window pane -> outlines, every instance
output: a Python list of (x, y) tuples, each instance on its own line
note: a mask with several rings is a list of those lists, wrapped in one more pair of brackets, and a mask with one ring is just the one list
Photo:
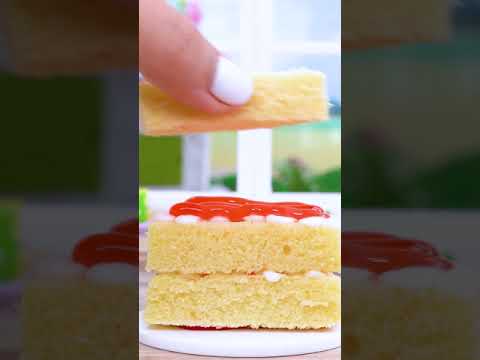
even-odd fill
[(340, 192), (341, 154), (341, 108), (340, 71), (341, 63), (339, 55), (320, 56), (316, 55), (305, 55), (303, 56), (276, 56), (274, 63), (274, 70), (286, 70), (300, 67), (304, 67), (320, 71), (326, 74), (329, 99), (332, 104), (330, 111), (330, 120), (323, 122), (311, 123), (294, 126), (284, 127), (273, 130), (273, 141), (274, 191), (305, 192)]
[(341, 0), (273, 0), (274, 8), (273, 18), (274, 34), (274, 38), (278, 41), (339, 41), (341, 37)]
[(212, 188), (224, 190), (236, 190), (236, 182), (237, 132), (231, 131), (229, 132), (223, 132), (211, 133), (211, 184)]
[(239, 0), (199, 0), (198, 2), (202, 15), (199, 25), (200, 31), (218, 48), (222, 50), (228, 50), (234, 44), (238, 44), (240, 31)]

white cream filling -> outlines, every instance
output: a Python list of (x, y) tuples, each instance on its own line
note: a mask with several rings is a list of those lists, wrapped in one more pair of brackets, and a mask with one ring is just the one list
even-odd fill
[(249, 222), (264, 222), (266, 221), (265, 216), (257, 215), (251, 215), (244, 217), (244, 221)]
[(49, 259), (44, 261), (43, 261), (36, 267), (32, 277), (36, 279), (44, 279), (67, 280), (75, 280), (83, 278), (85, 270), (84, 266), (67, 260), (63, 261), (58, 261), (55, 259)]
[(329, 218), (317, 216), (315, 217), (310, 217), (304, 218), (299, 220), (299, 223), (306, 225), (315, 227), (327, 225), (328, 226), (332, 226), (337, 225), (337, 222), (334, 218), (330, 216)]
[[(272, 271), (266, 271), (261, 275), (269, 282), (270, 282), (274, 283), (279, 281), (284, 277), (288, 276), (288, 275)], [(305, 276), (311, 278), (319, 278), (324, 274), (321, 272), (312, 270), (312, 271), (307, 272), (306, 271)]]
[(307, 277), (318, 278), (322, 276), (322, 273), (318, 271), (310, 271), (306, 273), (306, 275)]
[(212, 217), (209, 221), (215, 223), (226, 223), (230, 222), (228, 218), (221, 216), (214, 216), (216, 217)]
[(288, 224), (295, 223), (297, 220), (294, 218), (281, 216), (273, 215), (269, 215), (266, 217), (266, 221), (271, 223), (284, 224)]
[(135, 284), (138, 280), (138, 267), (123, 263), (115, 263), (99, 264), (89, 268), (71, 261), (54, 261), (45, 262), (38, 266), (34, 279), (40, 280), (43, 279), (51, 279), (69, 281), (84, 280), (106, 284), (121, 284), (128, 283)]
[(195, 224), (200, 222), (200, 218), (198, 216), (190, 215), (180, 215), (175, 218), (175, 222), (181, 224)]
[(382, 285), (391, 287), (406, 288), (414, 290), (421, 290), (434, 289), (447, 291), (457, 295), (471, 295), (480, 296), (480, 286), (478, 282), (469, 282), (468, 279), (473, 279), (477, 278), (477, 274), (470, 269), (459, 267), (446, 271), (440, 269), (424, 267), (414, 267), (384, 273), (379, 278)]
[(266, 271), (264, 272), (263, 273), (263, 277), (269, 282), (275, 283), (276, 282), (280, 281), (284, 275), (281, 274), (276, 272), (270, 271)]
[[(331, 217), (327, 218), (319, 216), (305, 218), (298, 220), (296, 218), (283, 216), (273, 215), (264, 216), (258, 215), (250, 215), (243, 218), (244, 222), (257, 223), (261, 223), (266, 222), (278, 224), (289, 224), (298, 223), (314, 227), (327, 226), (336, 227), (340, 226), (338, 219)], [(171, 215), (162, 214), (154, 218), (155, 221), (175, 222), (181, 224), (196, 224), (204, 221), (200, 217), (193, 215), (180, 215), (176, 217)], [(227, 223), (231, 222), (227, 217), (221, 216), (215, 216), (208, 220), (208, 222), (217, 223)]]
[(136, 284), (138, 281), (138, 268), (132, 265), (123, 263), (108, 263), (104, 264), (100, 264), (96, 265), (85, 271), (85, 279), (89, 281), (105, 284)]
[(475, 279), (477, 276), (475, 272), (469, 269), (458, 267), (449, 271), (445, 271), (440, 269), (424, 267), (411, 267), (387, 272), (380, 275), (375, 274), (363, 269), (347, 268), (342, 271), (342, 281), (347, 284), (347, 288), (367, 288), (373, 286), (380, 286), (384, 288), (389, 288), (408, 289), (416, 291), (422, 291), (439, 290), (448, 293), (454, 294), (461, 297), (465, 297), (469, 298), (473, 296), (480, 298), (480, 284), (472, 282), (467, 279)]
[(156, 221), (171, 222), (175, 220), (175, 217), (173, 215), (167, 214), (158, 214), (160, 215), (153, 216), (153, 220)]

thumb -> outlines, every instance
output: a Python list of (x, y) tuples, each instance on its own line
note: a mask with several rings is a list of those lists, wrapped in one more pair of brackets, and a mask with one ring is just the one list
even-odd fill
[(208, 112), (223, 112), (247, 102), (253, 93), (253, 80), (230, 61), (221, 56), (218, 52), (197, 30), (192, 22), (162, 0), (139, 0), (139, 62), (140, 70), (145, 79), (166, 92), (178, 101), (186, 105)]

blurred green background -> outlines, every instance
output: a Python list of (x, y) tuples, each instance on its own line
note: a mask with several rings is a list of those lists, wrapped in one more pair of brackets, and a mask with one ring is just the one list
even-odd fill
[[(327, 121), (278, 128), (273, 130), (273, 190), (281, 192), (339, 192), (341, 181), (341, 120), (340, 109), (337, 105), (337, 110), (332, 111), (332, 118)], [(142, 136), (140, 140), (140, 182), (142, 186), (177, 187), (181, 184), (182, 146), (180, 137), (147, 138)], [(234, 191), (236, 187), (236, 163), (237, 149), (236, 132), (209, 133), (211, 146), (210, 150), (211, 182), (212, 186), (221, 187)]]
[[(281, 192), (339, 192), (341, 183), (340, 171), (341, 163), (341, 116), (339, 108), (333, 111), (331, 119), (327, 121), (278, 128), (273, 130), (273, 147), (272, 151), (273, 163), (273, 190)], [(222, 185), (231, 190), (235, 190), (236, 186), (235, 164), (236, 148), (236, 133), (229, 132), (212, 135), (212, 167), (214, 175), (212, 181), (214, 185)]]
[(343, 136), (343, 167), (342, 206), (351, 208), (372, 207), (401, 208), (405, 207), (428, 208), (477, 208), (480, 198), (480, 190), (475, 181), (480, 175), (480, 133), (471, 131), (478, 123), (478, 101), (480, 97), (480, 75), (478, 64), (480, 57), (480, 30), (478, 26), (467, 26), (456, 30), (452, 40), (444, 43), (407, 45), (397, 47), (344, 53), (342, 57), (342, 69), (344, 77), (344, 118), (347, 122)]
[[(8, 90), (2, 92), (2, 109), (4, 114), (14, 114), (13, 118), (3, 118), (3, 130), (11, 135), (2, 137), (3, 148), (10, 150), (0, 152), (0, 162), (2, 166), (0, 173), (0, 189), (5, 193), (33, 193), (65, 192), (94, 193), (99, 190), (101, 181), (99, 175), (100, 159), (98, 155), (101, 151), (100, 144), (102, 125), (103, 97), (102, 92), (102, 82), (96, 78), (59, 78), (39, 79), (23, 78), (2, 73), (0, 77), (0, 88)], [(85, 102), (89, 106), (82, 106)]]

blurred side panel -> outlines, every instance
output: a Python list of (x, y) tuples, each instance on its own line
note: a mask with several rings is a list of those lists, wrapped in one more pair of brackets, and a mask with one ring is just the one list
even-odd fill
[(475, 180), (480, 172), (480, 135), (478, 117), (480, 45), (480, 7), (477, 1), (448, 2), (444, 1), (423, 1), (381, 2), (373, 1), (344, 1), (342, 71), (343, 104), (342, 145), (342, 209), (342, 297), (342, 358), (347, 359), (473, 359), (479, 357), (480, 288), (478, 284), (478, 219), (480, 215), (480, 192)]
[(105, 0), (85, 1), (48, 1), (11, 0), (2, 2), (0, 13), (0, 87), (2, 94), (0, 156), (0, 331), (0, 359), (132, 359), (138, 355), (138, 49), (138, 14), (137, 3)]

